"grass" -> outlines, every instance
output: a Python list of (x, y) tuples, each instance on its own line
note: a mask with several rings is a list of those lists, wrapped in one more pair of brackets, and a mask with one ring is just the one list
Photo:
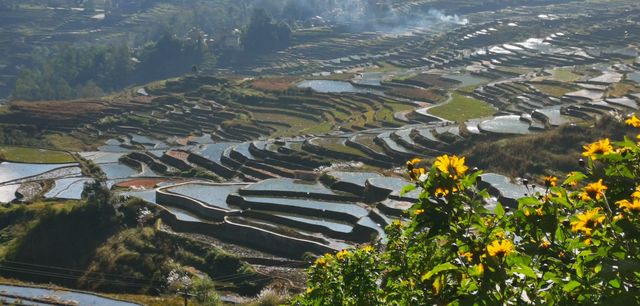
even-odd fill
[(570, 92), (573, 92), (574, 90), (573, 88), (555, 85), (541, 84), (534, 84), (533, 86), (542, 92), (555, 97), (561, 97)]
[(338, 139), (330, 138), (321, 138), (317, 139), (316, 143), (320, 146), (326, 149), (340, 153), (344, 153), (367, 158), (369, 157), (368, 155), (358, 149), (347, 146), (341, 141), (335, 141)]
[(394, 88), (386, 92), (388, 94), (405, 98), (409, 99), (434, 103), (440, 102), (444, 100), (442, 93), (438, 90), (434, 89), (426, 89), (398, 87), (394, 87)]
[(622, 140), (624, 135), (633, 136), (638, 132), (609, 117), (605, 117), (591, 127), (590, 123), (584, 123), (573, 126), (567, 125), (547, 131), (530, 135), (518, 136), (506, 138), (494, 138), (483, 140), (469, 140), (460, 154), (467, 157), (467, 162), (487, 171), (503, 174), (512, 177), (526, 177), (533, 178), (545, 175), (557, 175), (578, 169), (578, 159), (582, 157), (581, 146), (606, 137), (616, 140)]
[(634, 85), (626, 83), (617, 83), (610, 87), (608, 91), (608, 96), (617, 98), (622, 97), (630, 93), (633, 93), (638, 91), (637, 87)]
[(266, 91), (284, 91), (288, 89), (293, 87), (298, 80), (297, 78), (289, 77), (283, 77), (279, 78), (261, 78), (253, 80), (249, 83), (255, 89)]
[(573, 82), (578, 80), (582, 78), (582, 75), (581, 75), (574, 73), (572, 69), (568, 68), (557, 68), (552, 70), (552, 76), (554, 80), (565, 82)]
[(312, 80), (324, 80), (343, 81), (348, 81), (353, 79), (354, 78), (354, 74), (350, 73), (332, 73), (332, 74), (325, 76), (314, 76), (310, 78), (307, 79)]
[(60, 149), (68, 150), (77, 152), (84, 151), (91, 151), (96, 149), (96, 148), (103, 143), (93, 138), (88, 139), (88, 135), (81, 134), (79, 135), (62, 134), (56, 133), (52, 133), (50, 134), (46, 134), (44, 137), (47, 143), (51, 144), (53, 148)]
[(370, 69), (366, 71), (368, 72), (387, 72), (394, 71), (399, 69), (398, 67), (386, 61), (384, 62), (377, 63), (378, 67), (376, 68)]
[(59, 163), (69, 163), (76, 162), (72, 155), (67, 152), (32, 148), (22, 147), (2, 146), (0, 149), (0, 154), (2, 154), (4, 160), (13, 162), (30, 163), (50, 163), (54, 164)]
[(479, 118), (494, 115), (497, 111), (488, 104), (482, 101), (454, 92), (450, 101), (442, 105), (429, 109), (428, 113), (449, 120), (459, 122), (463, 122), (469, 119)]

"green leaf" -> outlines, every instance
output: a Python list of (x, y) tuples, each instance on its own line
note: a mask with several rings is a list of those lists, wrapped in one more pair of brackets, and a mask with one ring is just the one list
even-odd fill
[(536, 198), (532, 197), (525, 197), (518, 199), (519, 207), (519, 208), (533, 206), (537, 205), (541, 202)]
[(404, 196), (406, 194), (416, 189), (418, 187), (414, 184), (412, 184), (404, 187), (400, 192), (400, 196)]
[(572, 280), (563, 286), (563, 290), (567, 292), (570, 292), (574, 290), (580, 286), (581, 285), (578, 281)]
[(517, 265), (513, 270), (512, 268), (512, 272), (515, 272), (520, 273), (530, 278), (536, 279), (539, 277), (538, 276), (533, 269), (528, 266), (521, 264), (519, 265)]
[(435, 275), (441, 272), (451, 270), (456, 270), (459, 268), (458, 267), (452, 264), (447, 262), (447, 263), (440, 264), (435, 267), (430, 271), (426, 273), (422, 276), (421, 280), (424, 281), (429, 279)]
[(494, 212), (498, 218), (504, 217), (505, 211), (503, 207), (500, 203), (497, 203), (496, 208), (495, 206)]
[(572, 172), (570, 176), (563, 182), (563, 186), (564, 185), (570, 184), (574, 182), (579, 182), (587, 178), (587, 177), (584, 173), (578, 172)]
[(608, 283), (613, 287), (617, 289), (620, 288), (621, 285), (619, 279), (613, 279), (608, 282)]

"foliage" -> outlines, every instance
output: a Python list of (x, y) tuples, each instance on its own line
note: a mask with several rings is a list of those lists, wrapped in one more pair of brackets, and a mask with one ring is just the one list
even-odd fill
[[(142, 83), (186, 73), (192, 69), (193, 65), (200, 64), (205, 60), (214, 61), (208, 50), (203, 37), (191, 40), (183, 40), (166, 33), (155, 43), (148, 43), (136, 53), (124, 44), (108, 46), (92, 46), (88, 47), (65, 45), (58, 45), (49, 52), (42, 54), (36, 52), (33, 56), (38, 59), (39, 65), (32, 69), (23, 69), (18, 78), (12, 95), (12, 99), (25, 100), (52, 100), (95, 97), (101, 96), (106, 93), (121, 89), (133, 83)], [(137, 65), (131, 60), (135, 56), (141, 61)]]
[(67, 152), (32, 148), (20, 147), (0, 146), (0, 152), (3, 160), (15, 162), (32, 163), (71, 163), (76, 160)]
[[(583, 171), (572, 171), (564, 181), (552, 176), (541, 178), (545, 188), (519, 200), (518, 208), (513, 211), (498, 204), (491, 211), (484, 201), (489, 195), (477, 185), (481, 171), (468, 172), (464, 158), (445, 156), (438, 157), (430, 169), (425, 169), (422, 161), (415, 159), (407, 164), (410, 176), (415, 183), (405, 188), (404, 192), (418, 188), (422, 190), (419, 200), (410, 210), (411, 220), (407, 225), (398, 220), (386, 228), (388, 242), (377, 247), (369, 246), (354, 250), (344, 250), (334, 255), (328, 254), (318, 259), (309, 271), (308, 290), (293, 303), (299, 305), (486, 305), (514, 304), (553, 305), (640, 304), (640, 144), (626, 137), (622, 142), (601, 141), (584, 147), (583, 155), (586, 160)], [(640, 128), (640, 121), (635, 116), (626, 123)]]
[(275, 306), (282, 305), (291, 297), (285, 292), (281, 292), (272, 288), (266, 288), (261, 291), (255, 299), (243, 305), (246, 306)]
[(576, 145), (592, 142), (603, 137), (621, 138), (632, 132), (612, 116), (605, 116), (591, 127), (592, 123), (577, 125), (566, 125), (545, 132), (507, 138), (501, 137), (497, 139), (490, 138), (483, 140), (475, 138), (463, 144), (466, 148), (461, 151), (468, 159), (469, 163), (492, 172), (500, 173), (513, 177), (521, 177), (551, 175), (558, 175), (575, 170), (581, 151)]
[(41, 64), (39, 68), (22, 70), (18, 78), (13, 95), (15, 99), (35, 100), (44, 99), (63, 99), (81, 97), (92, 97), (102, 95), (104, 91), (119, 89), (127, 85), (127, 78), (134, 69), (131, 61), (132, 53), (126, 45), (82, 47), (75, 47), (68, 45), (59, 45), (49, 54), (39, 55)]
[(252, 53), (258, 53), (286, 48), (291, 43), (291, 30), (288, 24), (282, 22), (276, 24), (264, 9), (257, 9), (254, 12), (243, 38), (243, 45), (246, 51)]
[(495, 109), (486, 103), (476, 99), (459, 94), (454, 92), (450, 101), (436, 107), (429, 109), (429, 113), (442, 118), (458, 122), (463, 122), (469, 119), (485, 117), (490, 116), (496, 113)]

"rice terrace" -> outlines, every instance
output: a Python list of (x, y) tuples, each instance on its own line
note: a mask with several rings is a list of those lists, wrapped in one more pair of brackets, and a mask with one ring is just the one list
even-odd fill
[(126, 0), (0, 0), (0, 303), (22, 305), (426, 305), (574, 305), (640, 305), (640, 149), (638, 145), (640, 97), (640, 2), (632, 0), (456, 0), (367, 1), (277, 0)]

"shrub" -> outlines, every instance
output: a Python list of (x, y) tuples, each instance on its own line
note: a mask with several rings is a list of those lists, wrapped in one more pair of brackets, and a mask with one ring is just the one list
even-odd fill
[[(542, 178), (544, 188), (530, 196), (520, 199), (517, 210), (511, 211), (498, 203), (492, 211), (486, 208), (487, 191), (478, 189), (479, 171), (469, 173), (464, 157), (439, 156), (430, 169), (422, 168), (420, 159), (407, 163), (409, 173), (415, 184), (407, 187), (404, 192), (417, 188), (422, 190), (419, 200), (410, 210), (411, 221), (405, 224), (397, 220), (386, 229), (388, 243), (341, 251), (335, 255), (328, 254), (317, 259), (309, 271), (307, 291), (293, 302), (297, 305), (497, 305), (503, 304), (566, 305), (620, 304), (633, 305), (640, 303), (640, 144), (626, 137), (623, 141), (614, 143), (605, 138), (585, 146), (582, 154), (585, 160), (582, 171), (569, 173), (564, 181), (552, 176)], [(634, 116), (626, 123), (640, 128), (640, 120)]]

